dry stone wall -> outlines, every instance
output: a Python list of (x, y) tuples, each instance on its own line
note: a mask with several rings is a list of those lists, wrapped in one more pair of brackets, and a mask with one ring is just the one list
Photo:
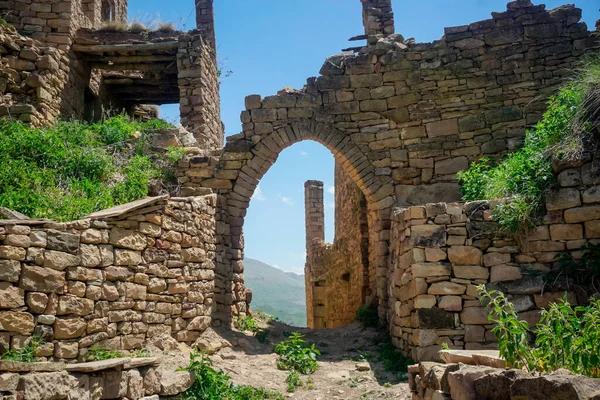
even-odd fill
[(355, 319), (357, 311), (369, 295), (368, 255), (369, 242), (366, 200), (361, 192), (340, 166), (336, 164), (335, 173), (335, 236), (333, 244), (324, 243), (324, 219), (323, 182), (307, 181), (305, 189), (307, 239), (307, 258), (305, 270), (308, 326), (312, 328), (335, 328), (349, 324)]
[(44, 43), (18, 34), (10, 28), (0, 26), (0, 111), (0, 117), (5, 117), (30, 123), (34, 126), (40, 126), (56, 120), (60, 117), (80, 117), (83, 112), (83, 94), (90, 76), (90, 69), (76, 59), (71, 57), (72, 53), (59, 49), (53, 44)]
[(503, 291), (514, 305), (520, 317), (533, 326), (539, 322), (541, 310), (565, 295), (572, 304), (584, 304), (587, 300), (585, 294), (560, 280), (553, 285), (545, 282), (544, 275), (557, 268), (557, 256), (564, 253), (576, 260), (582, 259), (582, 245), (600, 240), (600, 196), (599, 153), (584, 153), (578, 161), (554, 164), (560, 187), (548, 195), (545, 215), (532, 231), (526, 234), (522, 243), (499, 233), (497, 224), (493, 219), (493, 208), (498, 202), (438, 203), (398, 210), (394, 215), (390, 264), (390, 312), (389, 319), (394, 343), (417, 360), (437, 360), (437, 353), (443, 343), (455, 348), (471, 350), (496, 348), (495, 339), (488, 320), (488, 313), (477, 298), (477, 285), (486, 284), (488, 288)]
[(0, 221), (0, 348), (22, 348), (32, 335), (40, 336), (44, 342), (36, 355), (50, 359), (71, 361), (82, 358), (91, 346), (129, 350), (143, 347), (147, 339), (167, 334), (182, 342), (194, 342), (212, 323), (212, 316), (215, 309), (215, 264), (218, 241), (217, 228), (216, 195), (208, 195), (203, 197), (160, 199), (113, 217), (107, 211), (85, 220), (61, 224), (48, 221)]
[[(203, 152), (201, 156), (190, 154), (182, 164), (179, 174), (185, 194), (210, 187), (227, 197), (226, 205), (242, 243), (241, 229), (248, 205), (258, 182), (285, 148), (301, 140), (314, 140), (327, 147), (352, 181), (358, 186), (367, 200), (369, 235), (369, 302), (377, 302), (382, 320), (387, 316), (388, 298), (388, 259), (392, 205), (408, 206), (443, 201), (458, 201), (461, 195), (456, 172), (467, 169), (472, 161), (482, 156), (499, 157), (521, 145), (526, 129), (539, 120), (554, 89), (565, 80), (581, 58), (598, 51), (599, 42), (581, 21), (581, 10), (570, 5), (548, 10), (527, 0), (509, 2), (506, 12), (493, 13), (491, 19), (457, 27), (447, 28), (442, 39), (432, 43), (417, 43), (406, 41), (399, 35), (370, 35), (370, 45), (361, 49), (358, 54), (346, 53), (331, 57), (325, 62), (318, 78), (310, 78), (302, 90), (284, 89), (274, 96), (251, 95), (246, 98), (246, 110), (241, 113), (242, 133), (228, 137), (223, 152)], [(243, 246), (238, 244), (230, 259), (236, 263), (243, 259)]]

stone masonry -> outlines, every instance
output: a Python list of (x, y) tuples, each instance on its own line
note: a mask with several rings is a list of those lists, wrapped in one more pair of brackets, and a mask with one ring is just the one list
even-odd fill
[[(569, 5), (550, 10), (526, 0), (511, 1), (504, 12), (493, 13), (491, 19), (446, 29), (443, 38), (432, 43), (416, 43), (395, 33), (391, 0), (362, 0), (365, 34), (351, 39), (368, 41), (365, 45), (328, 58), (317, 76), (299, 90), (287, 88), (272, 96), (249, 95), (241, 114), (242, 132), (222, 143), (212, 1), (197, 2), (197, 31), (141, 34), (99, 31), (97, 17), (120, 20), (125, 14), (125, 2), (103, 3), (49, 0), (30, 1), (0, 1), (0, 9), (13, 11), (10, 20), (24, 36), (0, 27), (0, 115), (42, 125), (63, 117), (85, 118), (89, 109), (115, 102), (124, 107), (179, 101), (184, 126), (195, 136), (177, 170), (183, 199), (170, 199), (164, 207), (164, 216), (172, 208), (188, 212), (182, 220), (195, 223), (196, 235), (186, 223), (167, 226), (145, 220), (149, 215), (136, 215), (134, 219), (60, 225), (6, 226), (0, 256), (18, 270), (5, 281), (8, 303), (0, 319), (4, 341), (11, 347), (36, 330), (53, 333), (51, 356), (68, 359), (79, 357), (96, 333), (106, 333), (105, 343), (133, 346), (156, 329), (168, 330), (182, 341), (190, 341), (207, 325), (228, 324), (248, 311), (249, 298), (244, 285), (244, 217), (258, 183), (284, 149), (302, 140), (318, 141), (330, 150), (336, 161), (336, 238), (331, 246), (323, 243), (319, 183), (308, 184), (308, 242), (307, 289), (310, 325), (317, 327), (347, 324), (360, 304), (377, 307), (381, 322), (389, 326), (395, 344), (417, 359), (433, 358), (441, 343), (468, 348), (493, 346), (484, 310), (476, 304), (473, 288), (476, 283), (498, 284), (519, 301), (525, 316), (533, 321), (545, 301), (537, 283), (522, 280), (524, 268), (547, 268), (557, 251), (572, 250), (594, 236), (597, 213), (593, 192), (597, 173), (594, 155), (558, 174), (563, 187), (548, 205), (548, 217), (523, 248), (491, 232), (490, 203), (458, 204), (461, 195), (455, 174), (483, 155), (498, 159), (522, 144), (525, 131), (540, 119), (548, 99), (584, 57), (599, 52), (600, 40), (581, 21), (581, 10)], [(23, 287), (23, 274), (43, 267), (43, 277), (56, 275), (57, 285), (53, 290)], [(83, 248), (96, 255), (102, 246), (112, 246), (113, 264), (84, 265)], [(117, 288), (118, 300), (96, 299), (98, 284)], [(211, 212), (195, 214), (193, 197), (208, 196)], [(28, 293), (40, 293), (49, 300), (35, 312), (28, 303)], [(88, 228), (103, 231), (99, 242), (86, 243), (83, 237)], [(106, 329), (87, 334), (91, 321), (106, 318)], [(34, 244), (35, 232), (46, 233), (46, 247)], [(155, 293), (149, 291), (154, 278), (168, 285)], [(141, 223), (155, 223), (161, 234), (153, 231), (142, 232)], [(140, 240), (117, 240), (121, 228)], [(148, 249), (165, 250), (168, 255), (157, 261)], [(155, 310), (159, 303), (167, 303), (164, 314)], [(54, 354), (65, 346), (69, 358)], [(154, 269), (154, 264), (166, 265), (168, 271)], [(46, 314), (51, 325), (39, 322)]]
[(307, 239), (307, 258), (305, 272), (307, 299), (308, 326), (312, 328), (335, 328), (349, 324), (354, 320), (358, 309), (366, 300), (369, 294), (368, 276), (369, 248), (368, 222), (366, 212), (366, 200), (360, 190), (345, 173), (340, 166), (336, 164), (335, 173), (335, 240), (333, 244), (324, 243), (324, 223), (323, 183), (316, 181), (308, 181), (305, 186)]
[[(432, 43), (415, 43), (395, 34), (374, 36), (378, 41), (362, 48), (357, 54), (350, 52), (331, 57), (325, 62), (318, 78), (310, 78), (302, 90), (284, 89), (274, 96), (248, 95), (241, 117), (243, 133), (228, 137), (223, 151), (193, 150), (180, 165), (179, 175), (183, 193), (192, 194), (199, 190), (213, 189), (225, 198), (231, 220), (232, 242), (229, 258), (240, 272), (233, 275), (241, 277), (240, 263), (243, 258), (243, 220), (252, 195), (259, 181), (284, 149), (301, 140), (315, 140), (331, 150), (337, 162), (366, 198), (369, 230), (369, 288), (366, 303), (378, 306), (381, 319), (385, 322), (389, 304), (388, 265), (393, 207), (459, 200), (461, 196), (456, 173), (469, 167), (470, 163), (483, 155), (498, 158), (522, 144), (525, 130), (541, 118), (548, 98), (567, 77), (583, 56), (597, 52), (600, 43), (580, 20), (582, 11), (570, 5), (551, 10), (525, 0), (509, 2), (506, 12), (494, 13), (491, 19), (446, 29), (444, 38)], [(236, 297), (243, 298), (241, 290)]]
[(194, 134), (200, 146), (204, 148), (221, 148), (223, 143), (223, 128), (220, 118), (220, 105), (216, 56), (213, 25), (212, 0), (203, 2), (203, 8), (199, 8), (198, 30), (187, 32), (147, 32), (137, 33), (106, 30), (103, 24), (118, 22), (125, 24), (127, 20), (127, 0), (39, 0), (26, 2), (14, 0), (0, 1), (0, 17), (13, 24), (16, 30), (0, 25), (0, 117), (19, 119), (37, 126), (46, 125), (61, 119), (79, 119), (91, 122), (98, 121), (107, 110), (126, 111), (133, 115), (140, 105), (155, 105), (179, 103), (182, 125)]
[(415, 360), (433, 360), (444, 342), (452, 348), (464, 348), (468, 350), (495, 349), (495, 339), (488, 321), (488, 314), (477, 298), (477, 285), (486, 284), (488, 288), (502, 290), (514, 305), (520, 317), (533, 326), (540, 320), (540, 311), (566, 294), (572, 304), (584, 304), (587, 300), (584, 294), (560, 280), (554, 285), (545, 282), (542, 276), (554, 268), (558, 254), (565, 252), (576, 260), (582, 257), (581, 247), (589, 241), (596, 243), (600, 237), (600, 194), (599, 154), (593, 151), (582, 155), (578, 161), (553, 165), (561, 187), (549, 195), (546, 202), (546, 213), (536, 228), (527, 233), (522, 242), (500, 234), (493, 217), (494, 202), (450, 203), (439, 203), (400, 209), (394, 214), (390, 263), (390, 326), (393, 339), (396, 345), (412, 355)]
[(215, 294), (215, 254), (218, 245), (216, 195), (201, 197), (167, 199), (160, 197), (93, 214), (88, 219), (67, 223), (38, 220), (0, 220), (0, 349), (19, 349), (33, 334), (41, 337), (44, 342), (35, 355), (52, 360), (81, 360), (91, 346), (117, 350), (142, 349), (148, 339), (171, 334), (178, 341), (192, 343), (212, 324), (212, 315), (216, 309)]

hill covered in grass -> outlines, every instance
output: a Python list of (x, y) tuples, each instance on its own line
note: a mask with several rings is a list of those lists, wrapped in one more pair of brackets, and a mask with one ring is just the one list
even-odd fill
[(89, 124), (76, 121), (60, 122), (52, 126), (39, 129), (32, 128), (18, 121), (0, 120), (0, 206), (18, 211), (33, 218), (46, 218), (61, 221), (76, 220), (90, 213), (143, 198), (149, 194), (148, 186), (151, 180), (165, 178), (166, 157), (149, 151), (149, 138), (156, 130), (172, 127), (162, 120), (143, 122), (134, 121), (125, 115), (118, 115), (95, 124)]
[(245, 286), (253, 290), (253, 297), (251, 308), (255, 311), (259, 310), (276, 317), (284, 322), (295, 326), (306, 327), (306, 300), (304, 276), (299, 275), (283, 271), (279, 269), (253, 259), (247, 258), (244, 260), (245, 270)]

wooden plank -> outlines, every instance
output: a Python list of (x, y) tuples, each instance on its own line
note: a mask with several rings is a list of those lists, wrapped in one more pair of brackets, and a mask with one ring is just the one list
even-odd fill
[(104, 45), (88, 45), (74, 44), (72, 47), (75, 52), (90, 54), (109, 52), (121, 53), (126, 52), (150, 52), (170, 50), (177, 49), (179, 44), (177, 41), (172, 41), (168, 42), (151, 43), (141, 44), (126, 44)]
[(176, 63), (167, 63), (139, 64), (134, 63), (132, 64), (117, 64), (99, 63), (95, 62), (90, 64), (92, 69), (98, 69), (112, 71), (124, 71), (128, 70), (133, 71), (169, 71), (173, 70), (176, 71)]
[(175, 54), (171, 55), (164, 56), (148, 55), (124, 56), (85, 56), (84, 59), (91, 62), (110, 63), (114, 64), (137, 63), (144, 63), (167, 62), (176, 62), (176, 55)]
[(170, 196), (166, 195), (160, 195), (162, 196), (148, 197), (128, 203), (104, 210), (93, 213), (84, 218), (91, 219), (104, 219), (117, 217), (129, 212), (145, 207), (147, 207), (159, 201), (167, 199)]

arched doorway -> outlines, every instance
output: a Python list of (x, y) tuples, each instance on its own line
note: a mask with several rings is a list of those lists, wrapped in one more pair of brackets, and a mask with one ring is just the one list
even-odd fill
[[(223, 268), (221, 277), (225, 292), (222, 298), (221, 311), (229, 316), (229, 320), (246, 311), (243, 262), (244, 254), (244, 241), (243, 226), (248, 207), (261, 179), (276, 161), (282, 150), (300, 141), (313, 140), (323, 145), (331, 151), (337, 163), (349, 178), (362, 192), (366, 202), (369, 245), (367, 278), (365, 284), (367, 288), (365, 302), (377, 306), (381, 321), (385, 319), (387, 307), (386, 274), (391, 207), (394, 203), (393, 187), (388, 176), (376, 174), (376, 170), (361, 148), (353, 142), (348, 134), (326, 123), (311, 119), (288, 120), (287, 123), (269, 127), (260, 122), (254, 124), (254, 130), (230, 139), (222, 153), (215, 170), (215, 176), (230, 177), (227, 179), (213, 179), (210, 183), (221, 188), (226, 207), (230, 233), (230, 241), (227, 256), (232, 267), (229, 269)], [(262, 119), (257, 112), (257, 119)]]

